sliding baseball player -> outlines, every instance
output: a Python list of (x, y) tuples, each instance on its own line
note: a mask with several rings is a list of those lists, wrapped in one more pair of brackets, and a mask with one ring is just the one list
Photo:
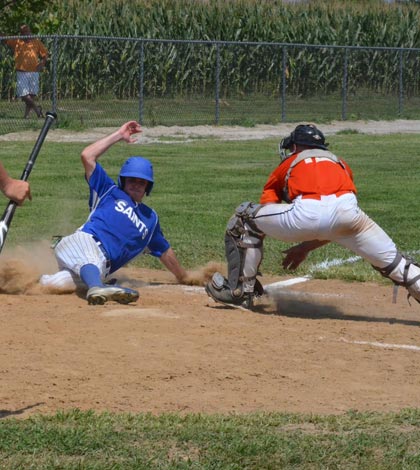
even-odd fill
[(89, 205), (91, 210), (88, 220), (72, 234), (61, 239), (54, 249), (60, 271), (52, 275), (43, 275), (40, 280), (41, 285), (62, 289), (75, 288), (80, 285), (87, 288), (87, 300), (89, 304), (103, 304), (108, 301), (114, 301), (125, 304), (136, 301), (139, 296), (138, 291), (117, 285), (107, 285), (107, 277), (141, 253), (146, 252), (158, 258), (180, 283), (186, 281), (187, 273), (181, 265), (169, 243), (162, 233), (157, 213), (142, 202), (144, 197), (151, 193), (154, 183), (153, 167), (150, 161), (140, 156), (131, 156), (122, 167), (116, 184), (97, 161), (114, 144), (121, 141), (131, 143), (136, 141), (133, 135), (142, 131), (140, 125), (134, 121), (128, 121), (118, 130), (90, 145), (83, 150), (81, 157), (90, 191)]

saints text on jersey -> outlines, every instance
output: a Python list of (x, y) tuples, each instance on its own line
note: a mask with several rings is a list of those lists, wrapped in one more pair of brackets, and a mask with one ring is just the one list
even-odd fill
[(115, 210), (127, 216), (131, 222), (135, 224), (141, 235), (141, 238), (143, 239), (148, 235), (148, 230), (146, 226), (140, 219), (134, 211), (132, 207), (128, 205), (127, 201), (122, 200), (118, 200), (116, 203)]

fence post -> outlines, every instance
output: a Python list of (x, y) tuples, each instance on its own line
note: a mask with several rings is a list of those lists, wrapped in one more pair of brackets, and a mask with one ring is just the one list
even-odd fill
[(286, 121), (286, 90), (287, 84), (286, 80), (287, 76), (287, 48), (285, 45), (282, 49), (282, 75), (281, 98), (281, 121), (284, 122)]
[(398, 113), (399, 117), (401, 117), (403, 110), (403, 52), (400, 48), (399, 55), (399, 100)]
[(216, 44), (216, 67), (215, 88), (215, 124), (217, 125), (219, 124), (220, 116), (220, 44)]
[(56, 35), (54, 38), (53, 46), (53, 50), (52, 73), (52, 110), (55, 114), (57, 111), (58, 106), (57, 99), (57, 85), (58, 75), (57, 71), (58, 53), (58, 38)]
[(347, 95), (348, 73), (348, 57), (349, 53), (348, 48), (345, 48), (344, 65), (343, 75), (342, 88), (342, 120), (346, 120), (347, 118)]
[(144, 113), (144, 42), (142, 39), (140, 42), (140, 62), (139, 67), (140, 65), (139, 74), (139, 123), (143, 125)]

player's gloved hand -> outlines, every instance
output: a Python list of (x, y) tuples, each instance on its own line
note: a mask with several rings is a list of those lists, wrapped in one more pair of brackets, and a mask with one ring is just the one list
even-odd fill
[(303, 242), (288, 249), (282, 252), (286, 255), (282, 261), (282, 265), (284, 269), (295, 270), (306, 258), (309, 252), (321, 247), (329, 243), (329, 240), (312, 240)]
[(291, 270), (295, 270), (306, 258), (310, 250), (302, 244), (293, 246), (288, 249), (281, 252), (286, 255), (282, 261), (282, 265), (284, 269)]

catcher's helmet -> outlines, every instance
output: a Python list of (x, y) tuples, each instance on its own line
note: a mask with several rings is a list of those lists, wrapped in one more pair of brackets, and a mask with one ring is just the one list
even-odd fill
[(146, 195), (149, 195), (152, 189), (154, 183), (153, 174), (153, 169), (152, 165), (150, 161), (140, 156), (133, 156), (128, 158), (121, 168), (120, 173), (118, 179), (118, 184), (121, 189), (125, 188), (124, 187), (124, 177), (131, 177), (140, 178), (149, 182), (146, 189)]
[(285, 155), (285, 150), (290, 150), (293, 144), (300, 145), (327, 150), (328, 143), (325, 142), (325, 138), (322, 132), (315, 126), (311, 124), (301, 124), (296, 127), (292, 133), (281, 141), (279, 147), (280, 153), (283, 159)]

